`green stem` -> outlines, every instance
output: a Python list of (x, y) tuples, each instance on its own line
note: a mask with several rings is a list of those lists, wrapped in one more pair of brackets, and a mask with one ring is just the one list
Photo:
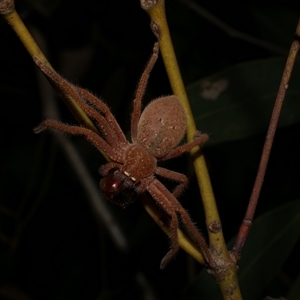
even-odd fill
[[(178, 65), (171, 39), (165, 14), (164, 5), (164, 1), (160, 0), (156, 5), (152, 7), (147, 11), (150, 16), (152, 22), (151, 26), (158, 38), (162, 56), (168, 76), (174, 94), (178, 96), (184, 106), (187, 116), (188, 121), (187, 130), (187, 140), (191, 142), (197, 129), (189, 102)], [(203, 153), (199, 152), (199, 147), (196, 147), (191, 150), (191, 153), (200, 189), (206, 216), (206, 222), (208, 225), (216, 223), (222, 224), (221, 223), (208, 171)], [(227, 249), (223, 236), (221, 228), (217, 233), (209, 231), (210, 244), (223, 250)]]
[[(203, 203), (208, 231), (210, 250), (215, 257), (218, 265), (218, 269), (211, 269), (210, 271), (217, 281), (223, 294), (223, 299), (233, 299), (237, 300), (242, 298), (239, 288), (236, 274), (237, 270), (235, 262), (231, 257), (227, 249), (222, 230), (221, 222), (218, 211), (210, 179), (204, 156), (200, 151), (199, 147), (195, 147), (191, 153)], [(141, 0), (141, 5), (148, 13), (151, 19), (151, 28), (158, 39), (162, 56), (171, 86), (174, 94), (178, 96), (185, 108), (188, 120), (187, 133), (187, 140), (192, 142), (194, 134), (197, 130), (186, 92), (178, 65), (171, 39), (166, 18), (164, 0), (145, 1)]]

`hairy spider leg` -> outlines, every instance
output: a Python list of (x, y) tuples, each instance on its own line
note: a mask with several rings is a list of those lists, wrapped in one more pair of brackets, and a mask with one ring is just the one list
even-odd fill
[(145, 91), (148, 81), (150, 74), (157, 60), (159, 51), (159, 45), (156, 41), (153, 48), (153, 53), (146, 66), (145, 70), (144, 70), (140, 79), (138, 85), (133, 103), (133, 109), (131, 119), (131, 138), (133, 142), (135, 142), (137, 138), (138, 124), (141, 114), (141, 104)]
[(126, 145), (129, 143), (128, 142), (124, 134), (115, 118), (106, 104), (91, 93), (83, 88), (77, 87), (77, 90), (80, 96), (81, 96), (88, 102), (93, 105), (102, 113), (103, 113), (105, 121), (109, 124), (109, 126), (113, 132), (113, 138), (112, 138), (116, 147), (120, 147), (120, 144)]
[(177, 182), (178, 184), (175, 188), (172, 193), (175, 198), (177, 198), (180, 196), (187, 185), (188, 183), (188, 181), (187, 177), (183, 174), (164, 168), (160, 167), (157, 167), (155, 170), (155, 174), (160, 176)]
[(159, 182), (156, 180), (146, 187), (147, 190), (153, 198), (164, 211), (170, 218), (170, 223), (169, 232), (170, 236), (171, 248), (161, 261), (160, 268), (164, 269), (168, 263), (172, 260), (178, 251), (179, 250), (178, 235), (177, 231), (179, 227), (178, 217), (175, 210), (173, 208), (173, 201), (169, 200), (167, 195), (170, 194), (169, 190), (163, 190), (157, 186), (156, 182)]
[[(178, 182), (178, 184), (175, 188), (172, 193), (175, 198), (178, 198), (182, 193), (188, 183), (188, 181), (187, 177), (183, 174), (167, 169), (161, 167), (157, 167), (154, 173), (162, 177)], [(163, 157), (158, 159), (159, 161), (173, 158), (179, 156), (184, 153), (191, 150), (194, 147), (203, 143), (209, 139), (207, 138), (209, 138), (207, 134), (202, 134), (198, 131), (194, 136), (194, 140), (192, 142), (179, 146), (172, 150), (166, 155)]]
[(171, 150), (169, 153), (162, 157), (157, 160), (161, 161), (168, 160), (179, 156), (186, 152), (190, 151), (193, 148), (202, 144), (208, 140), (209, 138), (210, 137), (206, 134), (201, 134), (201, 132), (197, 131), (194, 135), (194, 140), (190, 142), (179, 146)]
[[(121, 140), (121, 142), (127, 142), (126, 139), (117, 122), (110, 112), (108, 115), (109, 108), (99, 99), (94, 96), (89, 92), (83, 93), (83, 89), (73, 85), (63, 78), (56, 72), (48, 66), (35, 56), (33, 58), (35, 62), (40, 69), (47, 78), (59, 89), (61, 94), (68, 95), (75, 100), (75, 101), (86, 114), (94, 120), (97, 126), (104, 137), (108, 144), (114, 148), (117, 148), (121, 145), (117, 143), (119, 137)], [(87, 104), (82, 98), (79, 94), (84, 94), (83, 98), (88, 98), (89, 102), (95, 105), (100, 111), (109, 116), (108, 121), (92, 107)]]
[(119, 153), (112, 148), (106, 141), (93, 131), (87, 128), (78, 126), (68, 125), (57, 121), (49, 120), (44, 120), (41, 124), (34, 128), (34, 133), (39, 133), (47, 129), (52, 129), (63, 132), (68, 133), (72, 135), (82, 135), (90, 142), (100, 151), (104, 152), (109, 158), (116, 162), (122, 162)]
[(147, 188), (148, 191), (157, 202), (164, 210), (170, 218), (170, 229), (171, 249), (165, 256), (161, 262), (161, 269), (163, 269), (170, 261), (178, 251), (179, 248), (177, 231), (178, 227), (178, 216), (179, 214), (183, 226), (186, 232), (199, 248), (204, 258), (205, 262), (210, 264), (212, 266), (216, 265), (211, 256), (206, 242), (204, 238), (199, 232), (195, 226), (187, 212), (165, 186), (158, 180), (154, 180)]
[(99, 170), (99, 174), (103, 177), (107, 176), (111, 170), (112, 171), (114, 169), (120, 169), (122, 165), (123, 164), (113, 162), (109, 162), (104, 165), (100, 166)]

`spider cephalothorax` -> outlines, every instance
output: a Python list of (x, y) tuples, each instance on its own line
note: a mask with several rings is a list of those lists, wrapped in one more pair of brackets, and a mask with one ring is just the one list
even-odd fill
[[(176, 157), (205, 142), (208, 138), (207, 134), (196, 133), (192, 142), (178, 146), (185, 133), (187, 124), (185, 111), (178, 97), (173, 95), (159, 98), (153, 101), (141, 112), (141, 102), (150, 73), (158, 57), (159, 47), (156, 42), (151, 57), (140, 79), (133, 104), (133, 111), (131, 119), (131, 142), (127, 141), (117, 122), (106, 104), (87, 91), (69, 83), (61, 77), (54, 71), (35, 57), (35, 62), (50, 81), (59, 87), (59, 91), (72, 97), (81, 108), (93, 121), (99, 132), (99, 134), (85, 127), (67, 125), (56, 121), (46, 120), (33, 130), (36, 134), (48, 128), (53, 129), (75, 135), (82, 135), (110, 158), (111, 162), (101, 166), (99, 171), (102, 177), (99, 185), (107, 198), (124, 207), (129, 202), (118, 202), (113, 200), (121, 192), (133, 191), (138, 194), (148, 192), (156, 202), (164, 211), (170, 219), (170, 230), (171, 248), (161, 262), (161, 268), (165, 267), (167, 263), (171, 260), (179, 249), (177, 233), (180, 218), (184, 229), (196, 243), (202, 251), (205, 259), (208, 260), (207, 247), (203, 238), (193, 224), (188, 214), (176, 198), (181, 194), (187, 184), (187, 179), (185, 175), (157, 166), (157, 161), (163, 161)], [(178, 183), (172, 193), (158, 180), (157, 176), (173, 180)]]

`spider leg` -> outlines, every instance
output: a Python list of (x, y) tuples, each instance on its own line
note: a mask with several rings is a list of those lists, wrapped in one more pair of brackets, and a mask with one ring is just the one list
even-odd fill
[(106, 104), (91, 93), (83, 88), (77, 87), (77, 90), (80, 96), (82, 96), (85, 100), (91, 104), (93, 104), (98, 110), (104, 114), (104, 118), (107, 122), (109, 125), (115, 136), (114, 139), (116, 143), (121, 143), (126, 144), (128, 143), (124, 134), (115, 118)]
[[(117, 141), (123, 142), (127, 141), (123, 133), (119, 127), (117, 122), (110, 112), (108, 107), (99, 99), (94, 96), (89, 92), (83, 93), (84, 89), (75, 86), (70, 83), (59, 75), (59, 74), (49, 67), (35, 56), (33, 58), (36, 64), (44, 74), (55, 86), (59, 91), (62, 96), (67, 95), (74, 99), (75, 101), (86, 114), (93, 119), (103, 135), (108, 144), (109, 144), (116, 149), (121, 145)], [(107, 120), (91, 106), (88, 105), (82, 98), (79, 94), (84, 94), (83, 98), (92, 98), (93, 101), (89, 101), (93, 104), (103, 112), (104, 114), (109, 116)]]
[(101, 166), (99, 169), (99, 174), (103, 177), (109, 174), (110, 171), (114, 169), (119, 169), (121, 168), (121, 164), (113, 162), (110, 162), (106, 164)]
[(189, 151), (196, 146), (200, 145), (207, 141), (209, 138), (210, 137), (206, 134), (202, 134), (198, 131), (197, 131), (194, 136), (194, 140), (190, 142), (177, 147), (170, 151), (168, 154), (161, 158), (158, 159), (162, 161), (166, 160), (179, 156), (184, 153)]
[(186, 210), (185, 210), (177, 200), (161, 182), (157, 180), (155, 180), (146, 188), (152, 196), (164, 210), (171, 219), (170, 222), (170, 229), (171, 249), (163, 259), (161, 263), (161, 269), (163, 269), (166, 265), (171, 260), (178, 250), (179, 245), (178, 244), (177, 227), (178, 229), (178, 218), (177, 213), (180, 217), (185, 230), (190, 237), (196, 244), (198, 246), (202, 253), (206, 263), (213, 267), (216, 265), (210, 254), (207, 244), (203, 236), (199, 232), (195, 226)]
[(44, 120), (40, 125), (33, 129), (35, 133), (39, 133), (43, 131), (47, 128), (65, 132), (66, 133), (68, 133), (72, 135), (82, 135), (96, 147), (99, 151), (103, 152), (110, 158), (114, 161), (118, 162), (122, 162), (122, 158), (120, 157), (119, 152), (114, 150), (107, 142), (96, 133), (93, 131), (84, 127), (77, 126), (73, 126), (51, 120)]
[(158, 57), (159, 49), (159, 45), (156, 41), (153, 48), (153, 53), (146, 66), (145, 70), (144, 70), (140, 79), (138, 85), (135, 95), (135, 98), (133, 102), (133, 110), (131, 118), (131, 137), (132, 141), (136, 141), (137, 135), (137, 126), (140, 118), (141, 112), (141, 103), (147, 84), (150, 74), (156, 61)]
[[(89, 117), (92, 118), (95, 123), (97, 127), (100, 131), (106, 142), (113, 148), (117, 150), (117, 149), (121, 149), (121, 146), (119, 141), (119, 137), (113, 129), (113, 128), (105, 117), (104, 117), (92, 107), (88, 105), (80, 98), (82, 97), (79, 97), (75, 100), (78, 104)], [(79, 88), (74, 86), (73, 86), (78, 92)], [(101, 100), (98, 99), (99, 103)], [(124, 135), (123, 136), (125, 139)]]
[[(158, 181), (154, 180), (146, 189), (154, 199), (161, 207), (164, 211), (170, 218), (170, 232), (171, 248), (167, 254), (163, 258), (160, 265), (160, 269), (164, 269), (166, 266), (173, 258), (179, 250), (178, 237), (177, 231), (179, 224), (178, 217), (173, 207), (172, 202), (174, 202), (169, 200), (170, 196), (173, 197), (167, 189)], [(178, 201), (175, 199), (174, 197), (175, 201)]]
[(177, 198), (180, 196), (187, 185), (188, 184), (188, 180), (186, 176), (183, 174), (167, 169), (161, 167), (157, 167), (155, 171), (155, 174), (160, 175), (158, 176), (164, 177), (171, 180), (178, 182), (178, 184), (175, 188), (172, 193), (175, 198)]
[(199, 248), (204, 258), (205, 263), (212, 267), (215, 267), (216, 265), (209, 251), (208, 246), (204, 238), (199, 232), (195, 225), (192, 221), (189, 215), (185, 209), (181, 206), (179, 202), (178, 201), (179, 206), (178, 204), (175, 209), (176, 211), (180, 216), (183, 225), (186, 231), (190, 237), (196, 244)]

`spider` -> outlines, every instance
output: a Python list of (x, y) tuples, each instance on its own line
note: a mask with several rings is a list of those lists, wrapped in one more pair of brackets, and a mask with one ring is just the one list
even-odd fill
[[(167, 215), (169, 222), (171, 248), (161, 261), (161, 270), (165, 267), (175, 255), (179, 249), (177, 231), (180, 219), (183, 228), (195, 242), (202, 252), (207, 263), (210, 258), (206, 242), (191, 220), (189, 215), (176, 198), (182, 193), (188, 182), (187, 177), (183, 174), (157, 166), (157, 161), (164, 161), (178, 156), (203, 143), (208, 140), (208, 136), (197, 131), (192, 142), (178, 146), (185, 134), (187, 123), (185, 111), (178, 97), (174, 95), (159, 98), (153, 101), (141, 112), (141, 103), (151, 71), (158, 57), (159, 49), (158, 43), (155, 43), (152, 55), (146, 66), (139, 81), (133, 104), (133, 110), (131, 118), (131, 143), (127, 140), (119, 125), (106, 104), (86, 90), (73, 85), (68, 82), (36, 57), (33, 58), (35, 62), (52, 84), (59, 87), (60, 93), (71, 96), (81, 108), (93, 121), (99, 132), (95, 132), (91, 129), (79, 126), (73, 126), (47, 119), (34, 129), (34, 133), (39, 133), (46, 129), (52, 129), (70, 134), (83, 136), (110, 159), (108, 163), (100, 167), (99, 172), (102, 177), (100, 184), (100, 188), (108, 199), (125, 208), (131, 201), (124, 201), (116, 200), (118, 193), (132, 191), (138, 195), (147, 191)], [(161, 182), (157, 176), (166, 178), (178, 183), (171, 193)]]

